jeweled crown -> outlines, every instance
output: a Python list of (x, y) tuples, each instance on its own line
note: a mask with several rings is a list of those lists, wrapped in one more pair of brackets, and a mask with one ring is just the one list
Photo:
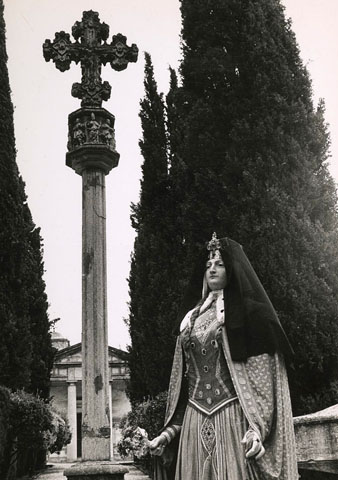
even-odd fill
[(221, 243), (217, 236), (216, 232), (214, 232), (211, 239), (208, 243), (207, 246), (208, 251), (209, 249), (209, 259), (214, 259), (221, 258), (221, 252), (220, 254), (221, 247)]

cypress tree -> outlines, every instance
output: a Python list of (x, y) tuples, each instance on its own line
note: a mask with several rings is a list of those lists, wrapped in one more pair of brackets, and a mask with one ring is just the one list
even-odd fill
[(192, 263), (197, 247), (215, 230), (221, 235), (225, 234), (242, 243), (279, 314), (296, 352), (294, 369), (289, 372), (295, 414), (325, 407), (334, 401), (337, 357), (338, 326), (336, 320), (336, 307), (338, 292), (337, 263), (337, 201), (334, 183), (327, 170), (329, 138), (323, 117), (323, 104), (313, 108), (311, 85), (308, 74), (301, 61), (296, 40), (279, 0), (181, 0), (183, 53), (184, 57), (181, 65), (182, 85), (179, 94), (180, 121), (184, 134), (176, 152), (185, 167), (178, 181), (184, 194), (182, 205), (182, 223), (188, 248), (187, 261)]
[(169, 273), (174, 259), (172, 248), (173, 241), (171, 224), (172, 218), (171, 192), (168, 177), (167, 137), (165, 125), (165, 113), (163, 95), (158, 93), (150, 55), (145, 53), (145, 96), (141, 103), (140, 115), (144, 138), (139, 142), (144, 161), (142, 168), (142, 176), (140, 199), (137, 205), (133, 205), (131, 218), (133, 226), (137, 232), (131, 264), (131, 270), (129, 279), (130, 301), (129, 329), (131, 338), (130, 359), (131, 378), (130, 383), (130, 396), (133, 401), (139, 401), (148, 395), (152, 396), (167, 388), (168, 371), (170, 371), (173, 346), (172, 327), (168, 318), (168, 305), (172, 304), (170, 289), (172, 277)]
[(21, 273), (20, 259), (24, 256), (25, 245), (23, 241), (24, 221), (22, 213), (23, 205), (26, 200), (22, 181), (19, 176), (15, 158), (15, 146), (13, 122), (13, 109), (10, 97), (10, 91), (7, 67), (7, 57), (5, 45), (5, 26), (3, 18), (3, 6), (1, 3), (0, 46), (0, 73), (1, 77), (0, 86), (0, 118), (1, 132), (0, 136), (1, 148), (0, 180), (1, 184), (0, 191), (1, 198), (0, 207), (1, 230), (0, 235), (0, 272), (0, 318), (2, 335), (0, 341), (1, 383), (10, 386), (28, 386), (30, 377), (29, 367), (31, 360), (31, 343), (28, 319), (24, 311), (20, 311), (20, 305), (19, 300), (22, 288), (20, 277)]
[[(32, 338), (31, 386), (29, 390), (43, 398), (48, 398), (49, 394), (49, 388), (50, 374), (53, 364), (54, 353), (51, 342), (50, 329), (51, 323), (47, 314), (48, 306), (47, 296), (45, 290), (46, 286), (43, 279), (44, 267), (42, 256), (43, 252), (42, 247), (42, 240), (40, 234), (40, 229), (34, 226), (28, 238), (31, 253), (30, 262), (30, 271), (27, 285), (29, 296), (29, 303), (28, 310), (30, 321), (30, 326)], [(30, 211), (26, 212), (30, 217)]]
[[(5, 26), (3, 14), (3, 1), (0, 5), (0, 165), (0, 304), (0, 383), (13, 389), (22, 388), (47, 395), (49, 374), (51, 366), (51, 343), (48, 331), (49, 327), (47, 312), (47, 305), (42, 277), (42, 265), (39, 234), (35, 227), (27, 204), (23, 181), (20, 177), (16, 161), (13, 113), (7, 67), (7, 57), (5, 41)], [(41, 376), (36, 374), (44, 361), (48, 367)], [(45, 302), (36, 307), (42, 297)]]

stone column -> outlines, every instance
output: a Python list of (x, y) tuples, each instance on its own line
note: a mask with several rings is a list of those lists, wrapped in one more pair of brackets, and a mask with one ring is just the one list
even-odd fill
[(69, 381), (68, 384), (68, 404), (67, 411), (68, 419), (72, 435), (71, 443), (67, 445), (67, 460), (72, 461), (77, 460), (77, 411), (76, 388), (76, 382)]
[[(107, 314), (106, 269), (106, 228), (105, 177), (118, 163), (119, 155), (115, 150), (115, 144), (113, 132), (114, 116), (102, 108), (82, 108), (69, 115), (70, 138), (74, 138), (74, 131), (82, 130), (81, 145), (69, 143), (69, 151), (66, 157), (66, 164), (82, 177), (82, 461), (110, 460), (110, 440), (108, 358)], [(109, 126), (109, 144), (105, 143), (106, 138), (101, 125)]]
[(113, 462), (114, 458), (114, 445), (115, 437), (113, 427), (112, 405), (112, 399), (113, 393), (112, 391), (113, 387), (112, 380), (110, 380), (109, 383), (109, 398), (110, 418), (110, 458)]
[(82, 274), (83, 306), (82, 349), (83, 355), (82, 371), (83, 399), (82, 442), (82, 460), (110, 460), (110, 436), (108, 362), (106, 273), (106, 231), (105, 184), (105, 173), (99, 170), (87, 169), (82, 172), (83, 186), (83, 256)]

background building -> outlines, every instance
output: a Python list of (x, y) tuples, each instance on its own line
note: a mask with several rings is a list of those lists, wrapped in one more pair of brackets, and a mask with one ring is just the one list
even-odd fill
[[(81, 458), (81, 434), (82, 412), (82, 360), (81, 343), (73, 345), (58, 332), (52, 332), (52, 346), (57, 349), (51, 374), (51, 383), (50, 392), (54, 407), (60, 414), (68, 419), (72, 433), (72, 441), (61, 453), (52, 455), (53, 461), (73, 461)], [(116, 446), (120, 436), (119, 425), (121, 418), (132, 409), (126, 393), (127, 382), (129, 378), (128, 359), (128, 353), (113, 347), (108, 347), (110, 392), (111, 446), (111, 459), (119, 459)]]

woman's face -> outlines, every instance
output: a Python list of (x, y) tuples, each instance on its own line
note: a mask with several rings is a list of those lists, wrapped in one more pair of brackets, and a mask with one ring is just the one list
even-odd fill
[(208, 286), (211, 290), (219, 290), (224, 288), (226, 284), (226, 271), (222, 258), (216, 259), (211, 259), (207, 261), (206, 266), (206, 271), (205, 275)]

